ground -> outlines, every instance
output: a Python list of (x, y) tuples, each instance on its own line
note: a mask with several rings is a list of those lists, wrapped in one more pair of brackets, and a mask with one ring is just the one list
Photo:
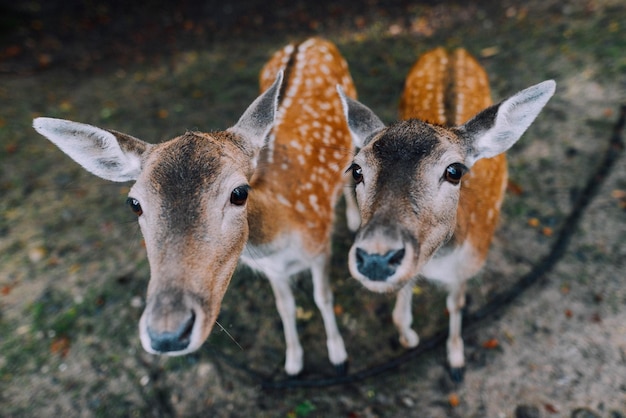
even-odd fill
[[(626, 158), (617, 146), (610, 150), (616, 159), (606, 176), (595, 176), (626, 95), (626, 6), (619, 0), (500, 2), (351, 2), (265, 2), (250, 0), (227, 5), (222, 2), (100, 2), (3, 2), (0, 11), (0, 416), (62, 416), (473, 417), (626, 417), (626, 291), (623, 285), (626, 260)], [(294, 280), (299, 308), (299, 329), (305, 350), (305, 372), (291, 383), (282, 372), (283, 350), (282, 330), (267, 281), (242, 268), (237, 271), (226, 294), (218, 326), (198, 353), (178, 358), (155, 357), (142, 351), (137, 332), (149, 271), (138, 226), (124, 202), (129, 185), (104, 182), (84, 171), (31, 128), (32, 117), (42, 115), (66, 118), (122, 131), (155, 143), (192, 129), (212, 130), (229, 127), (258, 93), (258, 72), (271, 53), (289, 42), (312, 35), (324, 36), (334, 42), (348, 61), (360, 98), (388, 122), (395, 119), (404, 77), (419, 54), (435, 47), (464, 47), (479, 59), (489, 75), (495, 101), (548, 77), (557, 80), (557, 94), (509, 155), (511, 185), (486, 268), (469, 285), (468, 327), (464, 330), (467, 364), (464, 383), (452, 383), (445, 367), (445, 343), (412, 355), (400, 347), (390, 319), (393, 298), (369, 293), (348, 275), (345, 254), (351, 242), (340, 203), (334, 245), (332, 278), (339, 324), (350, 356), (350, 377), (344, 383), (333, 381), (333, 370), (327, 360), (321, 321), (312, 301), (310, 279), (305, 275)], [(414, 303), (415, 326), (425, 343), (447, 329), (443, 290), (418, 281)], [(482, 317), (477, 315), (543, 261), (564, 232), (573, 234), (557, 263), (508, 301)], [(570, 216), (591, 178), (594, 197), (575, 224)]]

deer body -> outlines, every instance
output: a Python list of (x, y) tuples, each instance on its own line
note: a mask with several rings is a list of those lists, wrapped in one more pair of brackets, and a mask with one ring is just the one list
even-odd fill
[(127, 201), (137, 215), (146, 245), (151, 275), (147, 293), (146, 306), (139, 325), (142, 345), (147, 352), (179, 356), (198, 349), (208, 336), (218, 315), (221, 303), (239, 258), (268, 277), (276, 297), (276, 304), (283, 323), (287, 348), (285, 366), (287, 373), (296, 374), (302, 369), (303, 355), (296, 331), (294, 298), (289, 285), (289, 275), (310, 268), (314, 284), (315, 300), (322, 314), (327, 334), (330, 361), (341, 370), (345, 365), (347, 354), (336, 324), (328, 275), (331, 230), (334, 217), (334, 206), (343, 187), (343, 180), (339, 173), (349, 161), (353, 146), (335, 87), (338, 83), (354, 98), (355, 92), (347, 65), (333, 44), (318, 38), (312, 38), (297, 46), (290, 45), (275, 54), (261, 72), (261, 87), (264, 91), (244, 113), (236, 125), (222, 132), (201, 133), (190, 132), (161, 144), (152, 145), (124, 134), (74, 122), (47, 118), (35, 118), (34, 127), (87, 170), (105, 179), (116, 181), (135, 180)]
[(275, 295), (277, 308), (283, 322), (287, 350), (285, 368), (289, 374), (296, 374), (302, 369), (302, 350), (297, 336), (295, 316), (296, 307), (288, 276), (310, 269), (314, 287), (314, 299), (322, 315), (327, 335), (327, 346), (331, 363), (341, 368), (348, 357), (335, 321), (333, 301), (328, 275), (331, 237), (335, 205), (345, 186), (340, 174), (350, 160), (353, 148), (350, 132), (342, 115), (341, 103), (336, 93), (336, 84), (342, 85), (351, 97), (355, 97), (356, 93), (347, 64), (333, 44), (318, 38), (312, 38), (298, 45), (289, 45), (274, 55), (261, 71), (260, 82), (262, 90), (268, 87), (279, 70), (284, 71), (286, 80), (283, 86), (270, 146), (262, 154), (259, 166), (251, 181), (251, 198), (249, 206), (250, 236), (241, 258), (249, 267), (263, 272), (270, 281)]
[(529, 88), (492, 107), (486, 72), (464, 49), (449, 53), (440, 47), (423, 55), (412, 68), (406, 80), (400, 107), (401, 121), (386, 127), (372, 111), (358, 102), (344, 97), (344, 110), (356, 145), (361, 148), (351, 166), (362, 223), (349, 254), (350, 273), (369, 289), (377, 292), (398, 291), (392, 318), (400, 334), (400, 342), (407, 347), (415, 347), (420, 339), (412, 328), (411, 298), (413, 281), (420, 276), (445, 284), (449, 290), (446, 303), (450, 318), (448, 360), (454, 379), (461, 379), (464, 365), (463, 344), (461, 336), (461, 310), (465, 303), (465, 283), (483, 267), (497, 222), (507, 180), (507, 170), (504, 152), (514, 144), (533, 121), (555, 91), (554, 81), (548, 81)]

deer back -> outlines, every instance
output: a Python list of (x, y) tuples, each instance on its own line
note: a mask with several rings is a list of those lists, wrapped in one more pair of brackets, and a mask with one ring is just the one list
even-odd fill
[(298, 234), (306, 250), (314, 255), (327, 247), (333, 221), (334, 206), (344, 185), (342, 173), (352, 157), (353, 145), (336, 90), (336, 85), (340, 84), (350, 97), (355, 97), (356, 93), (346, 62), (334, 44), (319, 38), (312, 38), (300, 44), (291, 44), (274, 54), (261, 71), (260, 82), (262, 91), (270, 84), (278, 71), (283, 70), (285, 75), (280, 95), (275, 124), (270, 134), (272, 138), (260, 157), (259, 165), (251, 184), (251, 197), (249, 210), (250, 228), (249, 243), (254, 246), (269, 246), (287, 235)]

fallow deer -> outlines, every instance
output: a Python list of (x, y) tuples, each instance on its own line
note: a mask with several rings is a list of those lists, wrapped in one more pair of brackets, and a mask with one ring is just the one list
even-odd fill
[(420, 276), (445, 284), (448, 288), (449, 333), (447, 348), (451, 376), (456, 380), (462, 380), (465, 362), (461, 326), (461, 311), (465, 303), (466, 282), (483, 266), (497, 222), (507, 180), (506, 151), (516, 142), (534, 120), (555, 91), (555, 81), (548, 80), (524, 90), (496, 105), (492, 105), (486, 72), (475, 59), (461, 48), (451, 53), (439, 48), (425, 54), (414, 64), (406, 80), (400, 107), (401, 121), (387, 126), (366, 106), (341, 94), (345, 113), (356, 146), (360, 148), (349, 168), (356, 185), (356, 194), (362, 222), (349, 253), (349, 267), (351, 274), (370, 290), (378, 292), (398, 291), (392, 316), (404, 347), (416, 347), (420, 339), (412, 328), (411, 298), (414, 281)]
[(253, 102), (234, 126), (224, 131), (207, 133), (189, 132), (166, 142), (154, 145), (124, 134), (70, 121), (47, 118), (35, 118), (33, 127), (91, 173), (111, 181), (134, 181), (127, 201), (138, 220), (145, 242), (150, 269), (146, 306), (139, 323), (141, 345), (152, 354), (182, 355), (198, 349), (209, 335), (220, 309), (221, 303), (239, 259), (252, 268), (263, 272), (270, 281), (283, 324), (286, 343), (285, 371), (291, 375), (298, 374), (303, 368), (303, 352), (296, 330), (296, 307), (289, 280), (293, 274), (310, 268), (314, 287), (314, 299), (321, 312), (327, 335), (327, 345), (330, 361), (341, 371), (346, 367), (347, 353), (336, 323), (329, 277), (330, 240), (336, 202), (344, 187), (341, 171), (348, 164), (353, 152), (352, 141), (335, 88), (339, 83), (353, 98), (356, 94), (346, 62), (332, 43), (318, 38), (312, 38), (298, 45), (289, 45), (279, 51), (266, 63), (260, 75), (262, 94)]

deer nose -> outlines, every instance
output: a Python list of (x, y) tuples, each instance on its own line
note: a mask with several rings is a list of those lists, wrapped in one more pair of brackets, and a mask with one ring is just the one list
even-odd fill
[(162, 353), (174, 352), (184, 350), (189, 346), (192, 332), (196, 317), (194, 312), (192, 310), (187, 317), (172, 331), (158, 331), (148, 326), (147, 329), (148, 335), (150, 339), (150, 344), (153, 350)]
[(384, 281), (394, 274), (398, 266), (400, 265), (405, 254), (405, 249), (391, 250), (384, 254), (371, 254), (360, 248), (356, 248), (356, 263), (358, 271), (372, 281)]

